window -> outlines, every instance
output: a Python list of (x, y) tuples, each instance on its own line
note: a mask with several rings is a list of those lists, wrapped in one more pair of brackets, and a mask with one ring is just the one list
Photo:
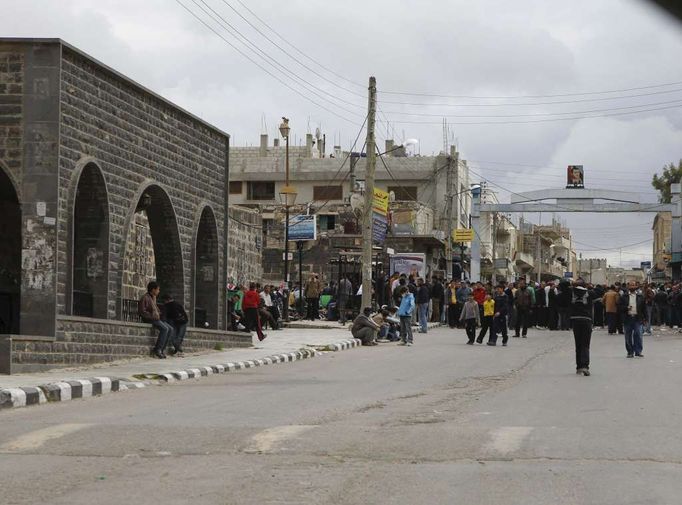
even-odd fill
[(343, 200), (343, 191), (341, 185), (337, 185), (333, 186), (313, 186), (313, 199), (318, 201), (337, 200)]
[(243, 190), (242, 185), (242, 181), (230, 181), (229, 184), (229, 194), (232, 195), (241, 195)]
[(275, 182), (266, 182), (252, 181), (248, 182), (247, 191), (247, 198), (250, 200), (275, 200)]
[(336, 215), (327, 215), (321, 214), (323, 215), (318, 215), (318, 225), (321, 232), (327, 231), (335, 229), (336, 221)]
[(394, 192), (396, 201), (401, 201), (412, 200), (417, 201), (417, 186), (389, 186), (387, 190), (390, 194), (390, 192)]

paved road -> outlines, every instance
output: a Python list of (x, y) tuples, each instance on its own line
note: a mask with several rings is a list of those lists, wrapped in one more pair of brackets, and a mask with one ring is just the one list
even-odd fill
[(509, 347), (466, 346), (463, 332), (440, 329), (426, 335), (416, 334), (416, 345), (408, 348), (387, 344), (335, 353), (289, 366), (273, 366), (92, 399), (0, 413), (0, 482), (3, 504), (340, 504), (570, 504), (629, 505), (680, 504), (682, 493), (681, 385), (682, 335), (669, 333), (646, 340), (644, 359), (626, 359), (621, 338), (596, 331), (593, 346), (593, 376), (583, 377), (574, 374), (572, 338), (568, 333), (531, 332), (528, 339), (512, 339)]

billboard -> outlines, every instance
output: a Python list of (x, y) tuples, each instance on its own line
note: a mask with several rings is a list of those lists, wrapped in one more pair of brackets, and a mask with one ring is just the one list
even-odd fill
[(390, 256), (390, 272), (392, 273), (397, 272), (401, 274), (412, 275), (419, 277), (425, 278), (426, 274), (426, 255), (422, 253), (399, 253)]
[(584, 169), (582, 165), (569, 165), (567, 168), (567, 189), (574, 188), (584, 188)]
[(289, 228), (288, 232), (289, 236), (289, 241), (295, 241), (316, 240), (316, 215), (296, 215), (289, 218)]

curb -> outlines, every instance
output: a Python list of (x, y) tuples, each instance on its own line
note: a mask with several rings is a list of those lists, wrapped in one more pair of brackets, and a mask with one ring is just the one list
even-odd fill
[(55, 402), (60, 402), (135, 389), (140, 389), (152, 384), (156, 381), (160, 383), (168, 383), (186, 380), (262, 366), (280, 363), (292, 362), (315, 357), (326, 351), (340, 351), (359, 346), (362, 342), (356, 338), (320, 347), (320, 349), (302, 349), (296, 352), (277, 354), (253, 360), (242, 361), (171, 371), (155, 374), (141, 374), (129, 379), (106, 377), (97, 377), (85, 379), (63, 381), (45, 384), (34, 387), (24, 387), (0, 389), (0, 410), (16, 408)]

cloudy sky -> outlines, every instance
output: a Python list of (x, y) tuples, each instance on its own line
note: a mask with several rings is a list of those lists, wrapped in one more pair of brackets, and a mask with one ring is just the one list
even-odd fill
[[(328, 144), (339, 143), (348, 148), (360, 131), (366, 113), (368, 76), (376, 75), (379, 95), (378, 139), (418, 138), (421, 155), (443, 150), (443, 117), (449, 122), (447, 141), (458, 145), (463, 158), (469, 160), (474, 180), (487, 180), (507, 202), (510, 192), (563, 186), (566, 164), (584, 164), (587, 186), (641, 193), (643, 202), (657, 200), (649, 181), (664, 164), (682, 159), (682, 25), (641, 0), (517, 0), (442, 0), (317, 2), (248, 0), (2, 0), (1, 36), (60, 37), (233, 135), (233, 145), (256, 144), (263, 130), (275, 136), (279, 117), (289, 116), (297, 143), (318, 127), (327, 134)], [(636, 264), (651, 257), (651, 215), (562, 215), (556, 215), (571, 227), (578, 249), (586, 257), (607, 257), (612, 264)], [(553, 217), (542, 215), (543, 224)]]

